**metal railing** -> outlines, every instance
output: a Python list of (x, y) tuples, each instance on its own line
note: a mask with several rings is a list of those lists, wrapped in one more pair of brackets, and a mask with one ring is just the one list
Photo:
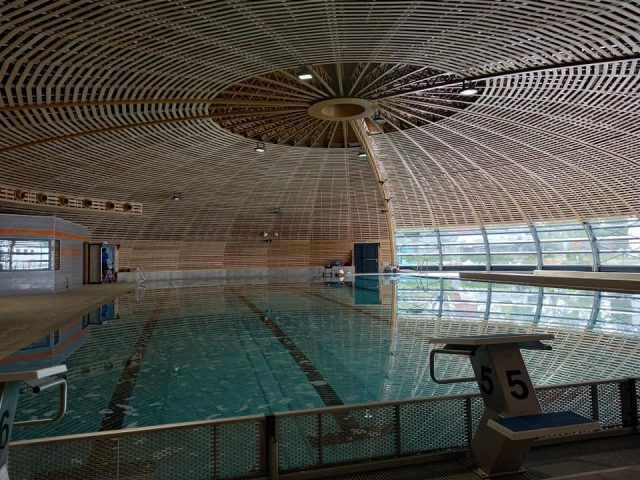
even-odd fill
[[(211, 420), (14, 442), (10, 447), (9, 466), (12, 480), (80, 478), (228, 479), (241, 478), (263, 478), (316, 469), (334, 468), (338, 466), (363, 464), (379, 460), (402, 459), (421, 454), (448, 452), (465, 452), (484, 410), (479, 394), (466, 394), (322, 408), (219, 420)], [(640, 385), (634, 378), (541, 387), (536, 390), (544, 412), (570, 410), (599, 421), (605, 430), (637, 429)]]
[(141, 265), (137, 265), (136, 268), (136, 284), (141, 287), (146, 279), (143, 268)]
[(134, 294), (134, 298), (137, 303), (141, 303), (144, 297), (145, 287), (144, 283), (146, 279), (142, 265), (136, 265), (136, 288)]

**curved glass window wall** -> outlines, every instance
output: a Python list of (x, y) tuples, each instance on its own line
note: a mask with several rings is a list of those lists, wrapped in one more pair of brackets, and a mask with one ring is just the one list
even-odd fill
[(599, 271), (640, 271), (640, 220), (636, 218), (615, 220), (593, 221), (582, 223), (542, 223), (531, 226), (527, 225), (421, 231), (417, 232), (399, 231), (396, 235), (398, 262), (401, 267), (424, 270), (498, 270), (565, 269)]

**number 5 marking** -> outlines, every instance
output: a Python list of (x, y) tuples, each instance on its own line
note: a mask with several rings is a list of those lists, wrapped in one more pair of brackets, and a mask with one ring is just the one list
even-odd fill
[[(521, 376), (522, 372), (519, 370), (507, 370), (506, 373), (508, 384), (511, 387), (518, 387), (509, 391), (514, 398), (521, 400), (526, 399), (529, 395), (529, 390), (527, 384), (522, 380), (514, 378), (516, 376)], [(520, 391), (517, 390), (519, 387)]]

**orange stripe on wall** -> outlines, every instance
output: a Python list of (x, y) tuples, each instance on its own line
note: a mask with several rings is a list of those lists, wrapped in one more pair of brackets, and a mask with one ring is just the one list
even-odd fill
[(84, 254), (83, 253), (82, 249), (76, 248), (61, 247), (61, 253), (60, 251), (61, 256), (81, 256)]
[(0, 229), (0, 235), (12, 236), (16, 235), (49, 238), (63, 238), (81, 241), (89, 241), (89, 237), (82, 236), (82, 235), (45, 229)]

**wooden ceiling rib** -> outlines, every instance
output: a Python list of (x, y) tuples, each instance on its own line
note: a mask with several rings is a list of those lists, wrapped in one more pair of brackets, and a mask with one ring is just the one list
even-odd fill
[[(396, 229), (412, 229), (638, 215), (640, 171), (640, 1), (600, 0), (451, 0), (446, 2), (294, 0), (241, 1), (80, 0), (10, 1), (0, 3), (0, 183), (31, 191), (57, 192), (144, 204), (143, 216), (129, 217), (74, 211), (62, 216), (89, 226), (96, 238), (148, 241), (177, 240), (221, 241), (253, 239), (261, 230), (276, 228), (289, 240), (364, 241), (389, 237), (385, 210), (389, 207)], [(307, 106), (322, 99), (341, 96), (373, 100), (388, 123), (379, 129), (365, 119), (369, 134), (365, 139), (379, 175), (388, 180), (382, 190), (369, 162), (356, 156), (361, 140), (348, 122), (322, 121), (308, 116)], [(456, 80), (486, 76), (476, 97), (458, 96)], [(1, 212), (50, 213), (44, 206), (0, 202)], [(310, 69), (316, 78), (307, 84), (296, 77), (298, 70)], [(267, 142), (265, 154), (254, 153), (255, 141)], [(171, 200), (173, 191), (184, 194), (179, 205)], [(277, 219), (269, 212), (281, 207)]]

